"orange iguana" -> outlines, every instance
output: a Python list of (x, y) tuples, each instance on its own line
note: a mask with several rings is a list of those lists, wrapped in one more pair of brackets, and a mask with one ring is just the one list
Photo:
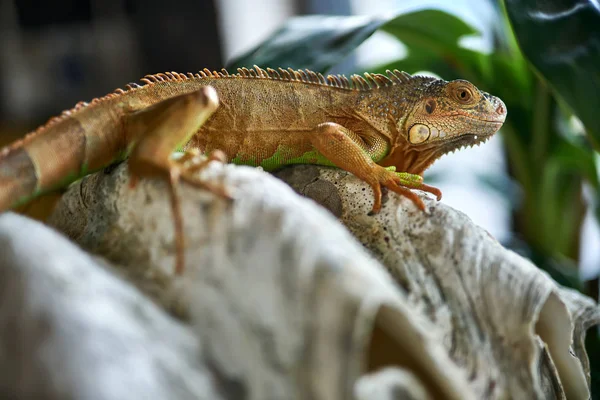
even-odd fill
[[(219, 188), (205, 184), (194, 173), (207, 163), (196, 156), (200, 152), (213, 155), (209, 159), (228, 159), (233, 163), (261, 166), (268, 170), (297, 163), (336, 166), (352, 173), (372, 187), (374, 195), (373, 212), (380, 210), (382, 186), (411, 199), (422, 210), (425, 204), (410, 188), (427, 191), (441, 198), (441, 191), (423, 183), (422, 174), (440, 156), (461, 147), (485, 141), (500, 128), (506, 118), (506, 108), (501, 100), (478, 89), (465, 80), (446, 81), (397, 71), (360, 76), (324, 75), (306, 70), (264, 69), (238, 69), (238, 74), (205, 70), (194, 74), (168, 73), (149, 75), (142, 79), (143, 85), (133, 83), (106, 96), (87, 103), (81, 102), (27, 136), (0, 151), (0, 211), (25, 203), (37, 195), (62, 187), (87, 174), (129, 157), (129, 167), (133, 177), (162, 176), (170, 182), (175, 225), (178, 273), (182, 271), (184, 249), (182, 219), (174, 187), (179, 179), (227, 195)], [(180, 160), (171, 157), (176, 149), (188, 150)]]

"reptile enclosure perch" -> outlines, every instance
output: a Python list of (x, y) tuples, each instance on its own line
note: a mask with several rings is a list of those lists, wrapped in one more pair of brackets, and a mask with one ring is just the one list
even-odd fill
[(598, 322), (600, 314), (594, 301), (559, 286), (529, 262), (504, 248), (463, 214), (423, 196), (427, 213), (420, 212), (410, 201), (390, 193), (378, 215), (367, 216), (372, 201), (368, 186), (347, 172), (318, 166), (294, 166), (277, 174), (302, 193), (324, 204), (347, 228), (342, 227), (331, 214), (293, 192), (288, 186), (258, 169), (213, 163), (201, 173), (211, 182), (219, 182), (236, 189), (234, 202), (184, 185), (180, 188), (188, 249), (184, 275), (173, 276), (173, 228), (166, 184), (161, 180), (143, 179), (135, 190), (130, 190), (126, 163), (111, 170), (90, 175), (69, 188), (49, 222), (79, 244), (86, 253), (42, 225), (9, 213), (0, 216), (0, 244), (3, 303), (2, 362), (2, 391), (15, 398), (78, 399), (166, 398), (182, 399), (587, 399), (590, 371), (582, 340), (588, 327)]

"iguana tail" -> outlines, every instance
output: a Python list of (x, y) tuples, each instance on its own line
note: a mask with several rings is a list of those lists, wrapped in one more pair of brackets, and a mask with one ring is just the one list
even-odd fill
[[(0, 150), (0, 212), (24, 203), (37, 196), (62, 187), (88, 173), (90, 169), (97, 169), (109, 164), (123, 144), (117, 119), (112, 116), (107, 118), (101, 113), (90, 109), (94, 106), (85, 104), (72, 109), (53, 119), (24, 138)], [(88, 121), (84, 125), (81, 121)]]
[(22, 139), (0, 150), (0, 211), (7, 210), (23, 203), (38, 195), (49, 191), (78, 177), (85, 161), (85, 136), (82, 132), (79, 122), (71, 118), (65, 118), (46, 125)]
[(22, 144), (22, 142), (18, 142), (1, 150), (0, 151), (0, 211), (4, 211), (34, 196), (37, 188), (37, 184), (38, 180), (35, 166), (27, 151)]

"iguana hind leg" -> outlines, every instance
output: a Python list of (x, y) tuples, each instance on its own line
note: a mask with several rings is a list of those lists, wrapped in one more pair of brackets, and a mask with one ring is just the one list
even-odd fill
[(134, 144), (129, 157), (129, 167), (133, 182), (140, 177), (159, 177), (166, 178), (169, 185), (174, 224), (176, 253), (176, 263), (175, 270), (177, 274), (182, 274), (184, 267), (184, 254), (185, 246), (180, 198), (177, 192), (177, 185), (180, 180), (185, 180), (223, 196), (228, 196), (221, 187), (208, 184), (197, 178), (191, 178), (193, 172), (198, 172), (205, 164), (199, 168), (197, 162), (189, 164), (190, 156), (185, 155), (181, 161), (172, 158), (173, 152), (187, 142), (199, 129), (218, 107), (218, 99), (214, 88), (207, 86), (197, 91), (168, 99), (148, 108), (129, 115), (126, 124), (126, 133)]
[(350, 172), (371, 186), (374, 196), (374, 203), (371, 213), (378, 213), (381, 207), (381, 186), (385, 187), (401, 195), (408, 197), (420, 210), (425, 210), (425, 205), (418, 195), (409, 189), (413, 188), (423, 190), (435, 194), (438, 200), (442, 197), (439, 189), (423, 184), (422, 176), (403, 172), (396, 172), (394, 167), (385, 168), (375, 163), (385, 156), (389, 148), (386, 139), (376, 133), (370, 135), (364, 138), (337, 123), (324, 123), (317, 126), (311, 137), (311, 143), (321, 154), (338, 167)]

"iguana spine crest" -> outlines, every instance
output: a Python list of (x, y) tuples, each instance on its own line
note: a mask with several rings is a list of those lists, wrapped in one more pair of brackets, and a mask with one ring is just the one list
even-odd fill
[(81, 101), (72, 108), (64, 111), (59, 115), (52, 117), (44, 124), (11, 145), (4, 148), (0, 153), (0, 157), (6, 156), (12, 149), (20, 148), (25, 143), (33, 137), (37, 135), (88, 106), (112, 99), (126, 93), (162, 82), (179, 82), (196, 79), (216, 78), (245, 79), (269, 79), (287, 82), (296, 82), (308, 84), (313, 84), (349, 90), (366, 91), (406, 83), (415, 78), (421, 78), (396, 69), (392, 71), (386, 70), (387, 75), (364, 72), (365, 77), (355, 74), (351, 75), (349, 80), (345, 75), (340, 74), (334, 75), (329, 75), (325, 78), (322, 74), (308, 69), (300, 70), (278, 68), (277, 70), (270, 68), (263, 69), (255, 65), (253, 69), (237, 68), (238, 74), (231, 74), (224, 68), (219, 71), (212, 71), (206, 68), (195, 73), (181, 73), (173, 71), (147, 75), (140, 80), (144, 85), (133, 82), (129, 83), (123, 88), (119, 88), (104, 96), (95, 98), (89, 102)]
[[(147, 75), (140, 80), (148, 85), (161, 82), (182, 81), (193, 79), (214, 78), (243, 78), (268, 79), (291, 82), (298, 82), (352, 90), (365, 91), (409, 82), (412, 76), (405, 72), (397, 70), (385, 72), (388, 75), (364, 73), (364, 77), (354, 74), (349, 79), (343, 75), (329, 75), (325, 78), (322, 74), (308, 69), (301, 69), (295, 70), (291, 68), (286, 69), (280, 68), (276, 70), (271, 68), (264, 69), (255, 65), (253, 69), (237, 68), (238, 74), (231, 74), (224, 68), (220, 71), (212, 71), (206, 68), (196, 73), (187, 73), (169, 72)], [(137, 89), (141, 86), (131, 82), (125, 89), (117, 89), (113, 94), (122, 94), (129, 90)]]
[(59, 115), (53, 117), (20, 140), (7, 147), (0, 153), (0, 157), (5, 156), (13, 148), (17, 148), (34, 136), (65, 119), (89, 105), (96, 104), (119, 96), (128, 92), (161, 82), (179, 82), (196, 79), (217, 78), (269, 79), (288, 82), (296, 82), (326, 86), (349, 90), (366, 91), (406, 83), (415, 78), (421, 78), (396, 69), (392, 71), (387, 70), (386, 75), (374, 73), (364, 73), (365, 77), (355, 74), (351, 75), (349, 80), (345, 75), (329, 75), (325, 78), (322, 74), (307, 69), (303, 70), (285, 69), (281, 68), (277, 70), (270, 68), (263, 69), (255, 65), (253, 69), (237, 68), (238, 74), (231, 74), (224, 68), (219, 71), (212, 71), (206, 68), (196, 73), (180, 73), (174, 71), (147, 75), (140, 80), (144, 85), (133, 82), (129, 83), (123, 88), (119, 88), (104, 96), (95, 98), (89, 102), (81, 101), (72, 108), (64, 111)]

